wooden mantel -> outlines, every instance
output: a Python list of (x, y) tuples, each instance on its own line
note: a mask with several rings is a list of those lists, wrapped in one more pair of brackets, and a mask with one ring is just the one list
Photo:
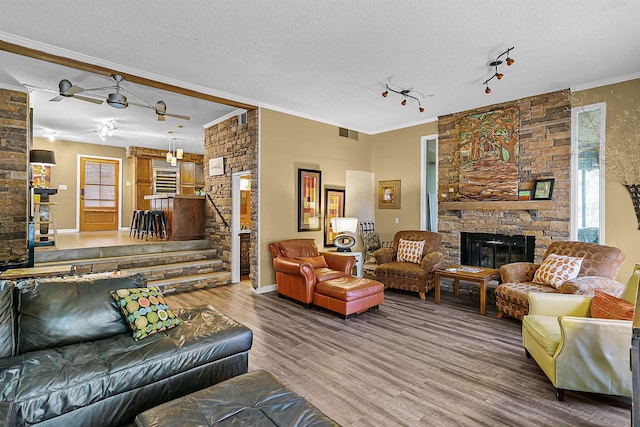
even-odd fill
[(528, 201), (467, 201), (445, 202), (439, 202), (439, 210), (450, 211), (456, 211), (460, 218), (461, 212), (467, 210), (474, 211), (529, 211), (532, 216), (536, 215), (538, 210), (549, 210), (553, 209), (553, 200), (532, 200)]

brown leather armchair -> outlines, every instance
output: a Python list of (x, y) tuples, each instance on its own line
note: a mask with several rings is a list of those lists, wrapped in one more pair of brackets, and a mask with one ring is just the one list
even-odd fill
[[(440, 251), (441, 235), (434, 232), (414, 230), (400, 231), (395, 234), (392, 248), (381, 248), (374, 252), (375, 257), (378, 265), (375, 270), (376, 279), (384, 284), (385, 288), (392, 288), (411, 291), (419, 293), (421, 299), (425, 299), (425, 293), (434, 288), (434, 272), (444, 263), (444, 256)], [(425, 241), (420, 264), (409, 262), (397, 262), (397, 252), (400, 239), (415, 241)]]
[(273, 258), (273, 264), (276, 275), (277, 291), (279, 296), (286, 296), (308, 305), (312, 303), (316, 283), (328, 280), (350, 275), (356, 261), (355, 257), (338, 255), (327, 252), (319, 252), (314, 239), (291, 239), (272, 243), (268, 246)]

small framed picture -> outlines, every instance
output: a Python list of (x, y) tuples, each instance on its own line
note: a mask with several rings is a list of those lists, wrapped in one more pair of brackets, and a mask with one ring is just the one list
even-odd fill
[(401, 180), (386, 180), (378, 182), (378, 209), (401, 209)]
[(518, 200), (521, 201), (527, 201), (531, 199), (531, 190), (520, 190), (518, 194)]
[(554, 185), (555, 179), (540, 179), (535, 182), (533, 194), (533, 200), (551, 200), (553, 192)]

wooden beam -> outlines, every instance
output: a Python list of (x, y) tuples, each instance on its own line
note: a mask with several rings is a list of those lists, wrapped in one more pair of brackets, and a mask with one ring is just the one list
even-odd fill
[(74, 68), (93, 73), (108, 76), (115, 74), (122, 75), (127, 81), (171, 92), (234, 107), (250, 110), (256, 109), (256, 106), (239, 102), (192, 90), (123, 72), (116, 70), (56, 55), (14, 44), (0, 40), (0, 50), (56, 64)]

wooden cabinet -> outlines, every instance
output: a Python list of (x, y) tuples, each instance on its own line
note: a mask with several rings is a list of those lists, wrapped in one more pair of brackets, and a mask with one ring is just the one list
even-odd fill
[(131, 210), (146, 210), (150, 209), (150, 205), (149, 200), (146, 200), (144, 196), (153, 195), (152, 170), (152, 159), (143, 157), (133, 157), (131, 160), (131, 172), (133, 184), (132, 203)]
[(191, 162), (180, 162), (180, 194), (184, 194), (191, 195), (195, 194), (195, 163)]
[(202, 165), (196, 163), (195, 166), (195, 187), (196, 191), (197, 191), (204, 188), (205, 184), (204, 169)]

